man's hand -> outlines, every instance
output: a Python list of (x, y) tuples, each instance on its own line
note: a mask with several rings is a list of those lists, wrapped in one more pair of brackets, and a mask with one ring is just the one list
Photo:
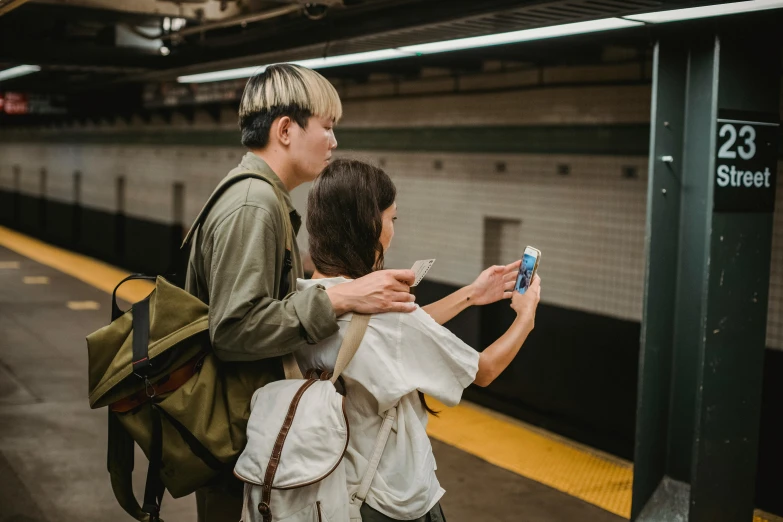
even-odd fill
[(484, 270), (470, 286), (470, 303), (473, 305), (484, 305), (493, 303), (502, 299), (507, 299), (511, 298), (515, 283), (516, 277), (522, 260), (518, 260), (506, 266), (496, 265)]
[(350, 282), (337, 285), (326, 290), (327, 294), (332, 302), (337, 317), (348, 312), (355, 312), (365, 314), (372, 314), (388, 312), (412, 312), (416, 307), (414, 303), (415, 297), (410, 292), (410, 286), (415, 280), (415, 273), (411, 270), (380, 270)]

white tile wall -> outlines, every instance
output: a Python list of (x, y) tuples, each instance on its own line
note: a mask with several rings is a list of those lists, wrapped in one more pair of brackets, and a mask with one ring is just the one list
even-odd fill
[[(545, 283), (543, 300), (551, 304), (634, 320), (641, 319), (643, 268), (643, 252), (646, 194), (646, 158), (577, 156), (450, 154), (364, 152), (360, 155), (378, 164), (383, 160), (398, 189), (398, 221), (392, 247), (387, 256), (387, 266), (408, 267), (417, 259), (435, 257), (437, 261), (427, 278), (460, 285), (469, 284), (483, 268), (483, 234), (485, 217), (522, 221), (520, 245), (531, 244), (542, 250), (541, 276)], [(622, 166), (635, 166), (640, 174), (637, 179), (622, 179)], [(565, 162), (571, 165), (571, 175), (557, 175), (557, 165)], [(496, 161), (506, 161), (506, 173), (495, 173)], [(435, 160), (442, 161), (442, 170), (434, 170)], [(306, 196), (302, 190), (295, 199), (300, 202)]]
[(185, 182), (185, 219), (188, 224), (192, 221), (219, 180), (238, 163), (244, 153), (241, 147), (178, 147), (83, 145), (77, 146), (54, 144), (45, 146), (13, 143), (0, 147), (0, 187), (13, 190), (13, 165), (21, 166), (21, 192), (31, 195), (39, 196), (39, 173), (41, 168), (47, 168), (47, 197), (64, 202), (73, 202), (73, 176), (76, 171), (82, 172), (82, 204), (110, 212), (116, 212), (116, 178), (125, 176), (125, 210), (127, 215), (166, 223), (173, 221), (173, 183)]
[[(454, 284), (468, 284), (483, 268), (483, 224), (486, 217), (521, 220), (519, 245), (532, 244), (543, 250), (541, 269), (545, 302), (631, 320), (641, 319), (647, 159), (638, 157), (410, 153), (371, 151), (338, 153), (361, 158), (383, 166), (397, 183), (400, 221), (386, 264), (391, 267), (409, 267), (415, 259), (434, 257), (438, 259), (428, 278)], [(38, 196), (40, 168), (47, 168), (47, 197), (70, 203), (73, 195), (73, 172), (82, 172), (82, 204), (115, 212), (117, 176), (126, 176), (126, 211), (129, 215), (167, 223), (172, 222), (172, 183), (185, 183), (185, 221), (189, 225), (218, 181), (237, 164), (244, 152), (241, 147), (178, 147), (0, 143), (0, 188), (13, 189), (13, 165), (22, 166), (21, 191)], [(409, 97), (402, 99), (346, 100), (343, 127), (368, 127), (627, 122), (646, 122), (649, 117), (649, 86), (530, 89), (497, 93)], [(783, 179), (781, 175), (774, 229), (767, 344), (783, 350)], [(224, 113), (218, 125), (199, 112), (193, 125), (176, 118), (170, 127), (161, 120), (150, 125), (133, 120), (130, 128), (236, 127), (235, 116)], [(497, 74), (492, 81), (532, 81), (536, 70)], [(547, 72), (550, 82), (588, 73), (570, 69)], [(294, 204), (305, 214), (307, 185), (293, 191)], [(620, 173), (624, 166), (637, 167), (638, 179), (624, 179)], [(80, 128), (103, 133), (113, 129), (90, 124)], [(304, 252), (307, 248), (307, 231), (303, 228), (298, 239)], [(568, 177), (556, 174), (560, 163), (571, 167)], [(506, 172), (497, 173), (494, 166), (500, 161), (506, 162)], [(368, 83), (374, 90), (391, 83)], [(434, 84), (441, 79), (432, 78), (419, 85)], [(480, 75), (460, 80), (480, 82)], [(610, 74), (633, 74), (619, 69)], [(344, 86), (355, 93), (359, 86)]]

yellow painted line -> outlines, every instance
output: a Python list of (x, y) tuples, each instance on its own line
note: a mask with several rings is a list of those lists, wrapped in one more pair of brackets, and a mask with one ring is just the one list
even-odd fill
[(65, 304), (69, 309), (77, 311), (88, 310), (100, 310), (100, 305), (98, 302), (89, 300), (91, 301), (69, 301)]
[(755, 510), (754, 515), (753, 522), (783, 522), (783, 518), (767, 513), (761, 510)]
[(429, 398), (440, 413), (438, 417), (430, 417), (428, 433), (434, 438), (478, 457), (490, 463), (583, 500), (625, 518), (630, 518), (633, 471), (632, 464), (615, 458), (588, 451), (582, 447), (494, 413), (490, 413), (476, 406), (464, 403), (454, 408), (448, 408)]
[(0, 269), (19, 269), (21, 264), (17, 261), (0, 261)]
[(36, 285), (48, 285), (50, 282), (49, 278), (45, 276), (23, 276), (23, 284)]
[[(56, 247), (0, 226), (0, 245), (28, 258), (64, 273), (106, 292), (111, 293), (119, 281), (125, 278), (129, 273), (97, 260)], [(130, 281), (122, 286), (118, 292), (120, 298), (130, 302), (136, 302), (146, 297), (154, 287), (153, 283), (146, 281)]]
[[(582, 445), (490, 410), (465, 402), (453, 408), (448, 408), (429, 396), (426, 401), (439, 413), (438, 417), (430, 416), (427, 433), (438, 440), (482, 459), (494, 465), (548, 486), (625, 518), (630, 519), (633, 475), (633, 465), (629, 462)], [(755, 509), (753, 522), (783, 522), (783, 518)]]

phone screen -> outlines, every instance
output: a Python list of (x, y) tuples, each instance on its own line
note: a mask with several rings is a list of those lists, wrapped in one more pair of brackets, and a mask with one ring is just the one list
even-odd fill
[(515, 290), (522, 294), (524, 294), (530, 285), (532, 281), (536, 266), (537, 256), (533, 253), (526, 251), (523, 257), (518, 274), (515, 287)]

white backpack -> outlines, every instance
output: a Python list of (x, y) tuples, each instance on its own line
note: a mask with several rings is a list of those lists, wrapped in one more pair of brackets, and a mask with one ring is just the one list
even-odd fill
[(333, 375), (311, 370), (303, 377), (293, 356), (284, 358), (287, 379), (270, 383), (259, 389), (253, 394), (247, 430), (247, 446), (236, 463), (234, 474), (245, 483), (242, 522), (361, 522), (360, 508), (368, 492), (387, 441), (397, 412), (396, 406), (387, 412), (359, 488), (353, 495), (349, 495), (343, 458), (348, 446), (349, 428), (344, 409), (344, 398), (336, 389), (334, 384), (357, 350), (367, 328), (370, 316), (354, 314), (339, 351)]

